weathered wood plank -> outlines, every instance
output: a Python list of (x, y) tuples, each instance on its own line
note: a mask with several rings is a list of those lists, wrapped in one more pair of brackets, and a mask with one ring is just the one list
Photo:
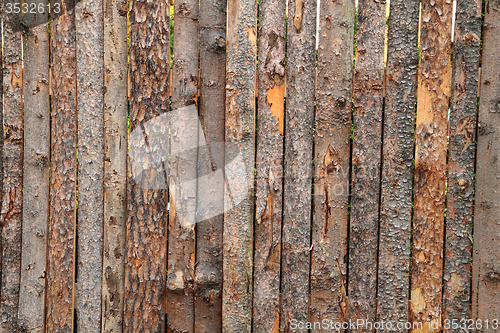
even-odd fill
[[(500, 2), (493, 0), (487, 0), (484, 5), (483, 41), (479, 115), (479, 123), (477, 143), (476, 182), (476, 191), (474, 237), (472, 307), (472, 318), (484, 320), (498, 317), (500, 310), (500, 249), (494, 244), (499, 244), (500, 240), (499, 228), (500, 204), (500, 194), (498, 190), (500, 175), (500, 170), (498, 156), (500, 149), (500, 120), (497, 116), (500, 111), (500, 42)], [(490, 328), (483, 332), (493, 332), (497, 330)]]
[(251, 332), (253, 244), (254, 186), (255, 110), (255, 98), (257, 18), (257, 0), (229, 0), (227, 8), (227, 29), (226, 48), (227, 52), (226, 71), (225, 145), (225, 176), (227, 187), (225, 194), (223, 242), (223, 281), (225, 281), (223, 293), (222, 328), (223, 333), (236, 332)]
[(51, 21), (51, 88), (52, 93), (51, 104), (51, 171), (48, 250), (47, 312), (46, 327), (47, 332), (61, 332), (69, 333), (73, 331), (73, 303), (75, 222), (76, 216), (76, 174), (77, 170), (76, 151), (77, 147), (76, 74), (76, 42), (74, 0), (65, 0), (63, 4), (63, 14)]
[(313, 0), (304, 1), (299, 0), (289, 2), (288, 6), (287, 69), (285, 138), (284, 191), (283, 197), (284, 205), (282, 237), (282, 268), (281, 291), (282, 296), (280, 325), (283, 332), (291, 332), (290, 321), (294, 319), (305, 322), (308, 317), (309, 295), (311, 215), (311, 204), (313, 164), (313, 139), (315, 84), (315, 46), (317, 1)]
[[(45, 308), (47, 257), (47, 242), (49, 203), (49, 168), (50, 146), (50, 111), (49, 88), (49, 57), (48, 12), (35, 14), (26, 14), (24, 19), (29, 27), (33, 27), (29, 33), (23, 36), (24, 67), (23, 74), (24, 96), (24, 160), (23, 193), (22, 260), (19, 317), (20, 322), (29, 332), (38, 331), (44, 332), (45, 322)], [(46, 5), (47, 0), (40, 0), (35, 3)]]
[(77, 50), (77, 101), (78, 127), (78, 219), (77, 258), (78, 262), (76, 276), (76, 331), (81, 332), (101, 332), (102, 275), (103, 207), (103, 188), (104, 148), (103, 134), (104, 130), (104, 115), (103, 94), (104, 90), (103, 71), (103, 0), (80, 0), (76, 5), (75, 11)]
[[(227, 0), (200, 0), (200, 50), (199, 115), (200, 123), (198, 151), (198, 177), (222, 172), (224, 167), (225, 115), (226, 14)], [(222, 328), (222, 266), (223, 232), (224, 184), (215, 179), (198, 184), (197, 197), (196, 259), (194, 286), (195, 290), (195, 332), (205, 333), (220, 332)], [(211, 204), (205, 204), (207, 197), (212, 197)]]
[(321, 1), (320, 15), (318, 54), (318, 69), (316, 81), (316, 121), (315, 154), (314, 207), (312, 237), (313, 248), (311, 261), (311, 321), (320, 321), (325, 318), (338, 322), (344, 322), (346, 318), (346, 294), (348, 213), (349, 195), (350, 143), (351, 120), (353, 45), (354, 32), (355, 2), (351, 0), (336, 1)]
[[(3, 47), (0, 47), (0, 68), (3, 68), (0, 71), (0, 82), (3, 84), (0, 84), (0, 93), (2, 97), (3, 95), (4, 88), (3, 79), (4, 75), (3, 66)], [(0, 227), (0, 286), (1, 284), (1, 268), (3, 264), (3, 258), (2, 229), (4, 229)], [(4, 130), (3, 126), (0, 126), (0, 152), (3, 152)], [(4, 102), (3, 98), (0, 101), (0, 123), (3, 124), (3, 108)], [(0, 199), (3, 195), (3, 174), (0, 178)], [(0, 153), (0, 169), (3, 173), (3, 153)], [(0, 0), (0, 5), (4, 7), (4, 1)], [(0, 298), (1, 296), (1, 288), (0, 290)]]
[(259, 37), (258, 104), (258, 115), (256, 165), (256, 203), (255, 232), (253, 322), (253, 332), (279, 332), (281, 256), (281, 247), (283, 172), (284, 106), (285, 89), (286, 7), (286, 1), (280, 0), (265, 0), (260, 2), (259, 11)]
[[(2, 155), (3, 163), (3, 191), (1, 211), (2, 243), (2, 264), (0, 268), (1, 276), (0, 309), (0, 332), (17, 332), (19, 326), (18, 319), (20, 285), (21, 265), (22, 208), (23, 194), (22, 190), (23, 172), (23, 107), (22, 103), (23, 83), (22, 52), (22, 40), (21, 31), (16, 28), (15, 16), (6, 14), (3, 21), (3, 69), (4, 73), (3, 80), (4, 89), (3, 100), (4, 104), (3, 113), (3, 124), (4, 130)], [(14, 4), (13, 0), (5, 3)]]
[[(130, 103), (129, 170), (127, 202), (127, 257), (125, 269), (124, 332), (146, 331), (151, 332), (163, 332), (165, 328), (165, 316), (164, 301), (166, 285), (166, 267), (167, 225), (166, 221), (167, 207), (166, 174), (166, 153), (158, 155), (158, 150), (164, 147), (168, 138), (168, 123), (166, 115), (169, 108), (169, 69), (170, 37), (169, 2), (152, 2), (144, 0), (134, 0), (129, 4), (130, 40)], [(132, 140), (133, 136), (141, 139)]]
[[(195, 248), (196, 244), (195, 233), (196, 211), (196, 181), (197, 167), (197, 151), (196, 147), (198, 131), (197, 111), (198, 83), (198, 77), (199, 1), (192, 0), (174, 1), (174, 31), (171, 109), (181, 117), (185, 114), (180, 124), (175, 115), (172, 121), (172, 127), (186, 133), (171, 133), (171, 151), (178, 151), (183, 153), (172, 155), (170, 163), (169, 219), (168, 264), (167, 293), (167, 331), (178, 332), (194, 332), (194, 292)], [(189, 143), (178, 137), (182, 137), (194, 143), (194, 148), (188, 149)]]
[(126, 230), (127, 134), (128, 103), (127, 92), (127, 3), (122, 0), (104, 0), (104, 83), (106, 88), (104, 92), (104, 194), (104, 231), (103, 254), (102, 307), (102, 333), (121, 333), (123, 320), (124, 273)]
[[(375, 321), (376, 317), (377, 250), (378, 242), (379, 195), (382, 134), (384, 67), (384, 47), (386, 23), (386, 3), (371, 0), (358, 1), (358, 17), (353, 97), (354, 104), (353, 121), (352, 175), (350, 231), (349, 267), (348, 286), (348, 317), (353, 320), (364, 319)], [(358, 331), (370, 331), (362, 329)]]
[(378, 279), (378, 303), (377, 320), (400, 322), (407, 323), (408, 317), (411, 245), (412, 201), (415, 114), (415, 101), (417, 84), (419, 0), (391, 1), (388, 31), (388, 47), (386, 73), (386, 92), (384, 116), (381, 192)]
[[(458, 1), (456, 14), (452, 85), (452, 101), (449, 122), (448, 170), (446, 231), (444, 272), (443, 319), (470, 319), (471, 266), (472, 244), (475, 156), (475, 148), (477, 117), (477, 101), (481, 30), (482, 2), (473, 0), (467, 1)], [(452, 329), (444, 330), (451, 333)]]
[(448, 126), (447, 121), (450, 92), (451, 68), (451, 37), (452, 3), (446, 0), (434, 1), (424, 0), (421, 5), (420, 65), (418, 74), (415, 169), (412, 264), (410, 322), (438, 322), (438, 330), (426, 326), (429, 332), (439, 332), (441, 325), (442, 282), (445, 194), (447, 142)]

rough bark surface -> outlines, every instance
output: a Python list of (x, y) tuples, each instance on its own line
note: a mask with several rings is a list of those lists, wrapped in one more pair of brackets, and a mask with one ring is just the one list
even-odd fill
[(281, 249), (283, 170), (284, 109), (285, 79), (286, 18), (286, 0), (265, 0), (260, 2), (259, 13), (259, 39), (258, 102), (258, 115), (256, 165), (256, 198), (254, 276), (253, 323), (253, 332), (279, 332)]
[[(3, 80), (4, 75), (3, 66), (4, 61), (3, 56), (3, 47), (0, 47), (0, 68), (3, 68), (0, 71), (0, 82), (3, 84), (0, 84), (0, 94), (3, 96), (4, 87)], [(2, 233), (3, 235), (2, 229), (3, 229), (0, 225), (0, 285), (1, 283), (1, 274), (3, 258)], [(3, 152), (4, 130), (3, 126), (0, 126), (0, 152)], [(0, 101), (0, 124), (3, 124), (3, 108), (4, 102), (3, 97)], [(0, 199), (3, 195), (3, 175), (0, 179)], [(3, 153), (0, 153), (0, 170), (3, 170)], [(4, 7), (4, 1), (0, 0), (0, 5)], [(1, 296), (1, 288), (0, 290), (0, 298)]]
[[(23, 210), (21, 284), (19, 307), (19, 319), (22, 326), (30, 332), (44, 332), (47, 252), (47, 243), (49, 200), (50, 109), (49, 92), (49, 61), (48, 18), (47, 13), (28, 14), (24, 18), (32, 28), (29, 33), (23, 36), (24, 68), (23, 74), (24, 96), (24, 163), (23, 186)], [(42, 0), (35, 3), (47, 5), (47, 1)]]
[(51, 88), (52, 93), (51, 122), (51, 171), (48, 249), (47, 313), (46, 326), (47, 332), (69, 333), (73, 330), (74, 245), (76, 209), (75, 205), (76, 197), (76, 174), (77, 170), (76, 151), (77, 146), (76, 75), (76, 49), (74, 0), (68, 0), (61, 3), (64, 13), (51, 22)]
[(446, 165), (448, 125), (447, 121), (450, 92), (451, 69), (450, 71), (452, 3), (446, 0), (424, 0), (421, 4), (420, 64), (418, 78), (418, 95), (416, 127), (415, 183), (413, 228), (412, 267), (410, 317), (410, 322), (438, 322), (438, 331), (426, 324), (422, 327), (424, 332), (438, 332), (441, 328), (441, 310), (443, 254)]
[[(386, 21), (386, 3), (373, 0), (364, 0), (358, 2), (358, 18), (353, 97), (354, 104), (353, 123), (353, 134), (351, 208), (348, 290), (348, 311), (349, 319), (355, 320), (363, 318), (375, 321), (376, 317), (377, 252), (378, 248), (378, 234), (380, 171), (382, 134), (383, 96), (384, 72), (384, 48)], [(362, 332), (373, 331), (366, 329), (360, 329), (356, 331)]]
[[(453, 66), (452, 89), (452, 101), (449, 124), (447, 205), (445, 253), (443, 308), (443, 319), (470, 319), (470, 312), (471, 269), (473, 214), (475, 159), (475, 149), (477, 114), (478, 73), (480, 50), (482, 1), (457, 1)], [(446, 332), (458, 332), (461, 330), (445, 329)]]
[[(414, 141), (415, 111), (415, 100), (417, 84), (419, 1), (398, 0), (391, 1), (388, 36), (388, 53), (386, 73), (386, 94), (384, 116), (384, 129), (381, 192), (379, 251), (377, 320), (408, 322), (410, 253), (411, 249), (410, 241), (411, 236)], [(394, 328), (394, 331), (403, 332), (408, 330)]]
[(313, 0), (288, 2), (288, 25), (287, 50), (288, 54), (286, 75), (287, 75), (286, 97), (285, 148), (283, 210), (282, 249), (281, 310), (280, 327), (285, 332), (291, 332), (290, 320), (307, 321), (309, 310), (310, 244), (311, 226), (311, 204), (313, 164), (313, 143), (315, 80), (315, 46), (317, 1)]
[(164, 302), (166, 283), (166, 232), (167, 228), (166, 217), (167, 212), (166, 165), (164, 157), (158, 158), (154, 155), (168, 137), (168, 122), (158, 122), (159, 116), (166, 113), (169, 107), (169, 62), (170, 40), (169, 4), (165, 2), (151, 2), (144, 0), (131, 1), (129, 14), (130, 30), (130, 134), (140, 135), (142, 139), (129, 143), (130, 162), (129, 167), (127, 211), (127, 259), (125, 269), (124, 332), (163, 332), (165, 328), (165, 315)]
[(104, 145), (104, 229), (102, 283), (102, 333), (121, 333), (123, 320), (124, 272), (126, 220), (127, 135), (128, 102), (127, 97), (127, 2), (123, 0), (105, 0), (104, 7), (104, 86)]
[[(500, 51), (500, 2), (496, 0), (486, 0), (484, 9), (483, 40), (481, 79), (478, 134), (477, 143), (476, 186), (474, 238), (472, 312), (472, 318), (484, 320), (498, 317), (500, 310), (500, 249), (495, 245), (500, 243), (499, 223), (500, 209), (500, 193), (498, 189), (500, 182), (499, 154), (500, 150), (500, 120), (497, 115), (500, 111)], [(493, 332), (497, 331), (490, 327), (483, 332)]]
[(348, 213), (349, 195), (350, 143), (351, 119), (353, 44), (354, 32), (355, 2), (351, 0), (341, 1), (321, 1), (318, 52), (318, 69), (316, 81), (317, 88), (315, 156), (314, 201), (311, 270), (311, 321), (320, 321), (325, 318), (338, 322), (344, 322), (346, 318), (346, 294)]
[[(227, 0), (200, 0), (200, 56), (199, 115), (200, 123), (198, 151), (198, 178), (207, 175), (224, 170), (225, 110), (226, 20)], [(222, 270), (223, 260), (222, 256), (223, 224), (224, 184), (214, 181), (202, 186), (199, 184), (197, 191), (197, 201), (196, 260), (194, 286), (195, 294), (195, 332), (205, 333), (220, 332), (222, 328)], [(216, 215), (207, 219), (197, 218), (219, 208), (223, 208)], [(216, 199), (213, 204), (205, 207), (200, 202), (209, 196)]]
[(76, 328), (78, 332), (101, 332), (102, 274), (103, 206), (103, 180), (104, 148), (103, 134), (104, 130), (103, 79), (103, 11), (102, 0), (82, 0), (76, 6), (77, 74), (78, 150), (78, 221), (76, 289)]
[(251, 332), (252, 302), (252, 288), (254, 199), (255, 98), (256, 91), (255, 82), (256, 74), (257, 0), (229, 0), (227, 8), (226, 69), (225, 138), (226, 142), (225, 155), (225, 178), (226, 186), (224, 194), (223, 266), (223, 281), (225, 281), (223, 293), (222, 328), (223, 333), (238, 332)]
[(3, 80), (4, 92), (3, 126), (4, 130), (2, 155), (3, 161), (3, 191), (1, 211), (2, 245), (1, 285), (0, 298), (0, 332), (17, 332), (19, 328), (18, 316), (21, 268), (22, 204), (23, 198), (22, 193), (23, 161), (23, 114), (22, 95), (23, 91), (22, 42), (21, 32), (14, 29), (15, 24), (12, 15), (6, 14), (4, 18), (3, 35), (3, 69), (4, 73)]
[[(192, 113), (188, 111), (197, 109), (198, 80), (199, 1), (191, 0), (174, 1), (174, 34), (172, 80), (172, 110), (181, 114), (188, 113), (182, 120), (183, 124), (172, 124), (172, 128), (177, 128), (182, 131), (190, 133), (189, 142), (195, 143), (194, 148), (184, 151), (188, 143), (177, 138), (184, 137), (189, 133), (171, 133), (171, 151), (183, 151), (181, 154), (173, 154), (170, 161), (169, 208), (168, 274), (167, 283), (167, 332), (194, 332), (194, 289), (193, 285), (195, 264), (195, 250), (196, 184), (197, 164), (197, 151), (196, 147), (198, 126), (197, 112)], [(175, 122), (177, 117), (172, 117)]]

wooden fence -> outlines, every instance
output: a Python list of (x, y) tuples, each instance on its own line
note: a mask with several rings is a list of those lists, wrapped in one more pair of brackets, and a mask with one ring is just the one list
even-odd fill
[[(500, 299), (500, 0), (393, 0), (389, 3), (373, 0), (261, 0), (129, 0), (3, 0), (2, 75), (1, 179), (0, 332), (313, 332), (328, 331), (375, 332), (499, 332)], [(201, 183), (202, 176), (219, 173), (223, 180)], [(392, 322), (392, 327), (369, 327), (368, 323)], [(362, 326), (343, 325), (365, 319)]]

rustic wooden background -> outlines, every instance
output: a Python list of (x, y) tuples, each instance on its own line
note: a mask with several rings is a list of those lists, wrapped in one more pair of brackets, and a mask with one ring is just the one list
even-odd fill
[[(439, 333), (446, 318), (500, 319), (500, 0), (392, 0), (390, 4), (376, 0), (300, 0), (180, 0), (172, 4), (162, 0), (62, 0), (63, 13), (49, 18), (47, 13), (24, 15), (22, 25), (3, 11), (2, 86), (1, 185), (0, 332), (291, 332), (290, 320), (307, 321), (360, 319), (440, 323)], [(234, 147), (215, 157), (200, 148), (196, 163), (168, 164), (166, 173), (183, 172), (194, 176), (214, 171), (240, 151), (250, 183), (243, 192), (244, 201), (220, 215), (193, 225), (183, 223), (174, 206), (175, 192), (145, 187), (133, 177), (128, 153), (146, 146), (128, 147), (128, 134), (167, 111), (195, 105), (207, 143), (224, 141)], [(142, 177), (152, 181), (163, 170), (151, 170)], [(175, 140), (167, 125), (154, 130)], [(225, 186), (216, 183), (211, 190), (222, 194)], [(199, 188), (196, 196), (208, 195)]]

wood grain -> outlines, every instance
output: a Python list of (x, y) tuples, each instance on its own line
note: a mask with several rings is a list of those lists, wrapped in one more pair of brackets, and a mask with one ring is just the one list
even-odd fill
[[(500, 3), (496, 0), (487, 0), (484, 4), (483, 40), (481, 77), (477, 147), (476, 176), (476, 190), (474, 235), (472, 305), (472, 318), (484, 320), (498, 316), (500, 312), (500, 289), (499, 285), (500, 275), (500, 250), (492, 244), (497, 244), (500, 240), (499, 233), (499, 208), (500, 196), (498, 190), (500, 176), (498, 156), (500, 149), (500, 123), (497, 115), (500, 110), (500, 66), (498, 66), (500, 55)], [(496, 331), (491, 328), (483, 330), (488, 333)]]
[(50, 199), (48, 249), (47, 313), (46, 330), (52, 332), (69, 333), (73, 331), (73, 316), (74, 304), (73, 300), (74, 286), (76, 195), (77, 158), (76, 154), (77, 144), (77, 114), (76, 99), (77, 89), (76, 36), (74, 0), (63, 1), (63, 13), (51, 22), (50, 42), (51, 52), (51, 119)]
[[(45, 328), (45, 307), (46, 285), (47, 255), (47, 243), (49, 204), (49, 168), (50, 146), (50, 111), (49, 88), (49, 60), (48, 17), (47, 13), (25, 15), (27, 25), (33, 27), (30, 34), (24, 36), (23, 41), (24, 63), (23, 79), (24, 91), (24, 143), (23, 206), (21, 285), (19, 307), (19, 320), (26, 329), (31, 332), (39, 330), (43, 332)], [(46, 5), (48, 1), (40, 0), (35, 3)]]
[(121, 333), (123, 321), (124, 273), (126, 230), (127, 139), (127, 127), (128, 111), (127, 86), (127, 3), (122, 0), (105, 0), (104, 5), (104, 83), (106, 87), (104, 94), (104, 186), (103, 190), (104, 210), (104, 229), (102, 283), (102, 333)]
[[(384, 70), (384, 47), (386, 23), (386, 4), (372, 0), (358, 2), (358, 20), (356, 46), (356, 59), (354, 77), (353, 100), (353, 130), (351, 204), (349, 247), (348, 300), (348, 315), (351, 320), (366, 319), (375, 321), (376, 317), (377, 253), (378, 247), (378, 232), (382, 130), (383, 100)], [(368, 332), (373, 331), (365, 327), (352, 332)]]
[[(481, 1), (458, 1), (457, 6), (453, 56), (452, 97), (449, 124), (448, 169), (447, 194), (447, 212), (446, 219), (444, 264), (443, 319), (470, 319), (472, 239), (473, 235), (473, 214), (475, 159), (475, 147), (477, 123), (477, 102), (481, 31), (481, 21), (482, 5)], [(445, 331), (452, 332), (453, 328)]]
[(19, 326), (18, 319), (21, 267), (22, 208), (23, 196), (22, 186), (23, 180), (23, 103), (22, 98), (23, 88), (22, 43), (21, 31), (15, 29), (14, 15), (5, 15), (3, 27), (3, 69), (4, 73), (3, 80), (3, 128), (3, 147), (2, 151), (3, 169), (3, 191), (1, 211), (2, 247), (0, 309), (0, 332), (16, 332)]
[[(355, 6), (354, 0), (334, 1), (322, 1), (320, 5), (320, 17), (318, 51), (318, 68), (316, 82), (316, 115), (314, 187), (314, 205), (312, 239), (313, 247), (311, 261), (311, 302), (310, 307), (311, 321), (320, 321), (325, 318), (338, 322), (345, 322), (346, 317), (347, 256), (349, 193), (350, 145), (353, 65), (353, 49)], [(312, 332), (320, 332), (316, 329)]]
[[(399, 1), (391, 1), (388, 31), (388, 46), (385, 85), (386, 94), (384, 112), (384, 119), (381, 188), (380, 227), (379, 243), (377, 320), (404, 322), (408, 321), (411, 244), (414, 142), (415, 114), (415, 103), (417, 84), (419, 1)], [(404, 328), (398, 332), (407, 332)]]
[(82, 0), (76, 4), (77, 74), (78, 151), (78, 220), (76, 290), (76, 329), (80, 332), (101, 332), (102, 275), (103, 229), (103, 213), (104, 139), (104, 113), (103, 94), (104, 90), (103, 65), (103, 0)]
[(446, 165), (448, 126), (447, 122), (450, 92), (451, 68), (451, 35), (452, 3), (445, 1), (426, 1), (421, 2), (420, 63), (418, 76), (416, 134), (414, 207), (413, 228), (412, 267), (410, 317), (410, 322), (438, 322), (438, 331), (424, 324), (424, 332), (438, 332), (441, 328), (442, 281), (445, 197)]
[(265, 0), (260, 2), (259, 11), (259, 39), (258, 98), (256, 164), (256, 197), (254, 275), (253, 324), (253, 332), (275, 332), (279, 330), (280, 295), (282, 206), (283, 200), (283, 176), (284, 120), (284, 103), (286, 82), (285, 73), (286, 21), (286, 1)]
[(290, 320), (307, 321), (309, 309), (308, 293), (309, 289), (310, 265), (311, 205), (313, 165), (313, 141), (315, 82), (315, 42), (317, 1), (313, 0), (306, 1), (298, 0), (289, 2), (288, 7), (287, 65), (286, 70), (287, 79), (286, 86), (286, 104), (284, 174), (282, 249), (281, 310), (280, 327), (285, 332), (291, 332)]
[[(167, 332), (194, 332), (194, 292), (195, 248), (196, 244), (195, 229), (197, 200), (196, 195), (196, 181), (197, 169), (197, 150), (196, 146), (198, 131), (197, 106), (198, 100), (198, 73), (199, 1), (191, 0), (174, 2), (174, 31), (171, 108), (173, 112), (180, 113), (181, 122), (174, 116), (172, 122), (177, 121), (172, 127), (185, 133), (171, 133), (170, 146), (171, 151), (183, 151), (179, 154), (171, 154), (170, 168), (169, 203), (168, 279), (167, 284)], [(188, 146), (193, 146), (193, 149), (183, 150)], [(186, 138), (188, 142), (178, 137)]]
[[(3, 153), (4, 131), (3, 126), (0, 126), (0, 153), (0, 166), (0, 170), (3, 170)], [(1, 278), (3, 262), (3, 251), (2, 236), (3, 232), (1, 227), (0, 229), (0, 286), (1, 284)], [(4, 103), (3, 98), (0, 102), (0, 123), (4, 124), (3, 123), (3, 111)], [(4, 71), (2, 70), (0, 73), (0, 81), (3, 84), (0, 84), (0, 92), (3, 97), (4, 84), (3, 83), (3, 75)], [(0, 65), (3, 69), (3, 47), (0, 47)], [(0, 177), (0, 190), (3, 197), (3, 177)], [(4, 1), (0, 0), (0, 5), (4, 6)], [(1, 296), (1, 288), (0, 290), (0, 298)]]
[(255, 121), (256, 70), (257, 24), (257, 0), (229, 0), (227, 8), (226, 66), (225, 149), (225, 172), (227, 188), (224, 193), (223, 268), (224, 288), (223, 292), (222, 333), (238, 332), (251, 332), (252, 300), (253, 235), (254, 207), (254, 188), (253, 179), (254, 175)]
[[(226, 0), (200, 0), (200, 66), (199, 89), (199, 115), (200, 127), (198, 137), (198, 178), (209, 179), (208, 176), (223, 172), (224, 166), (225, 110), (226, 18)], [(223, 233), (224, 185), (215, 178), (211, 178), (202, 184), (198, 181), (197, 195), (196, 262), (194, 283), (195, 293), (195, 332), (208, 333), (222, 331), (222, 265)], [(207, 198), (211, 198), (210, 202), (206, 204)]]
[[(125, 272), (124, 321), (123, 331), (128, 332), (146, 331), (151, 332), (163, 332), (165, 328), (165, 311), (167, 224), (167, 200), (165, 156), (154, 156), (157, 149), (164, 146), (168, 137), (168, 122), (164, 121), (169, 108), (169, 79), (170, 33), (169, 7), (167, 2), (151, 2), (144, 0), (136, 0), (129, 3), (130, 41), (130, 122), (127, 206), (127, 248)], [(132, 141), (133, 135), (142, 139)]]

